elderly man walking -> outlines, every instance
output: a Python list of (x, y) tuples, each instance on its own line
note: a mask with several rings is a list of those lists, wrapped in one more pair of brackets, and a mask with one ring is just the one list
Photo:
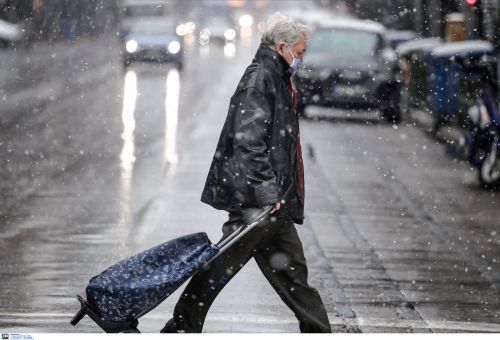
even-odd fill
[(290, 80), (291, 75), (300, 67), (312, 31), (306, 26), (278, 12), (269, 17), (260, 47), (253, 60), (244, 73), (231, 99), (229, 109), (203, 191), (201, 200), (217, 209), (229, 211), (229, 218), (222, 228), (224, 239), (242, 222), (249, 211), (273, 205), (273, 213), (216, 260), (205, 270), (194, 275), (185, 289), (175, 307), (173, 316), (160, 332), (201, 332), (208, 310), (218, 294), (231, 279), (251, 258), (255, 259), (261, 271), (284, 302), (296, 314), (301, 332), (332, 332), (325, 308), (318, 291), (307, 284), (308, 271), (302, 245), (294, 224), (302, 224), (304, 216), (304, 176), (300, 142), (298, 118), (295, 111), (296, 95)]

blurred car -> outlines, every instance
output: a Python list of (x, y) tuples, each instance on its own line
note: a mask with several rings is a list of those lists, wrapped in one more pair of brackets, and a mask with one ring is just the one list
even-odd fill
[(0, 18), (0, 46), (7, 46), (18, 41), (22, 40), (24, 37), (24, 31), (21, 25), (2, 20)]
[(176, 24), (175, 19), (161, 16), (152, 16), (150, 17), (135, 17), (127, 21), (126, 29), (123, 33), (123, 42), (124, 46), (123, 59), (124, 64), (127, 65), (134, 61), (174, 62), (181, 70), (183, 65), (183, 41), (176, 33)]
[[(296, 20), (305, 24), (310, 27), (314, 28), (319, 25), (323, 22), (328, 22), (340, 18), (330, 11), (326, 10), (323, 8), (317, 6), (312, 2), (303, 2), (300, 7), (293, 7), (289, 9), (284, 10), (283, 12)], [(345, 17), (345, 15), (342, 16)]]
[(406, 42), (411, 41), (412, 41), (418, 38), (418, 36), (416, 32), (408, 30), (388, 30), (385, 35), (390, 47), (396, 50), (399, 45)]
[(299, 114), (305, 114), (306, 105), (334, 106), (349, 108), (374, 107), (380, 109), (383, 117), (391, 121), (398, 122), (401, 117), (399, 107), (399, 86), (395, 70), (398, 66), (395, 52), (389, 47), (385, 37), (385, 27), (375, 22), (356, 19), (337, 19), (327, 23), (322, 23), (317, 26), (313, 39), (308, 46), (303, 68), (296, 73), (294, 80), (299, 96), (298, 110)]
[(218, 42), (223, 44), (235, 41), (237, 34), (234, 23), (228, 17), (222, 16), (211, 16), (206, 18), (202, 24), (199, 34), (199, 43), (202, 45), (206, 45), (212, 42)]

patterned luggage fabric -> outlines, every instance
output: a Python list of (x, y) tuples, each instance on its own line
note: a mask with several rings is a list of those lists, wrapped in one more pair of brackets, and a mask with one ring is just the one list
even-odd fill
[(218, 247), (212, 244), (205, 233), (196, 233), (172, 240), (132, 256), (117, 263), (91, 279), (86, 289), (87, 301), (97, 309), (103, 319), (115, 322), (121, 322), (138, 318), (154, 308), (179, 287), (192, 275), (201, 269), (205, 263), (218, 253)]

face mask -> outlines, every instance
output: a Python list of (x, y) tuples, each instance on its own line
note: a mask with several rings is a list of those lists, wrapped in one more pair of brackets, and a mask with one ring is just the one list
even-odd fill
[(295, 73), (302, 65), (303, 61), (303, 59), (301, 58), (295, 58), (295, 57), (289, 48), (288, 45), (285, 45), (287, 48), (292, 57), (292, 62), (290, 65), (290, 66)]

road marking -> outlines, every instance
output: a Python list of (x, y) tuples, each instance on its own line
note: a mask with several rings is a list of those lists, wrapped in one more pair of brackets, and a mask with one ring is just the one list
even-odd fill
[[(465, 331), (472, 332), (500, 332), (500, 324), (490, 323), (437, 320), (398, 320), (379, 318), (340, 318), (333, 315), (329, 315), (330, 323), (333, 326), (349, 326), (353, 327), (358, 326), (367, 327), (390, 328), (413, 329), (427, 329), (453, 331), (461, 332)], [(296, 318), (279, 315), (244, 314), (212, 313), (207, 316), (207, 322), (251, 323), (267, 325), (297, 323)], [(0, 315), (0, 320), (6, 321), (13, 319), (20, 320), (30, 318), (67, 318), (68, 320), (75, 315), (71, 313), (5, 313)], [(146, 320), (159, 320), (164, 321), (165, 316), (159, 313), (143, 317)]]
[(367, 327), (414, 328), (416, 329), (421, 328), (429, 328), (435, 330), (461, 331), (482, 332), (500, 332), (500, 324), (456, 321), (434, 320), (395, 320), (375, 318), (358, 318), (359, 325)]

